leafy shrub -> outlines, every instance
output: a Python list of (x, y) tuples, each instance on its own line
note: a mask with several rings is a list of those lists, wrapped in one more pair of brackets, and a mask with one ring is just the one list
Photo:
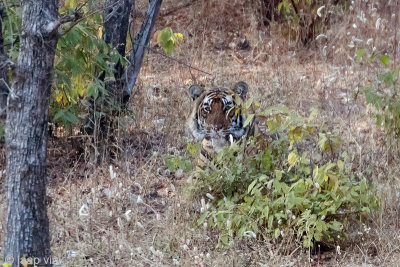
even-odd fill
[[(77, 8), (84, 19), (74, 26), (66, 24), (59, 29), (61, 36), (58, 43), (54, 65), (54, 75), (50, 105), (50, 120), (65, 129), (71, 130), (79, 124), (87, 111), (87, 100), (92, 97), (94, 101), (100, 97), (105, 101), (98, 101), (99, 105), (95, 115), (99, 118), (107, 114), (119, 113), (122, 109), (121, 105), (111, 97), (107, 97), (110, 93), (105, 88), (105, 83), (98, 76), (113, 77), (114, 70), (111, 68), (118, 62), (125, 66), (128, 62), (114, 49), (102, 39), (102, 17), (101, 12), (93, 12), (98, 2), (92, 1), (71, 0), (60, 3), (59, 13), (63, 15), (73, 15)], [(19, 37), (21, 18), (21, 9), (16, 1), (12, 0), (5, 10), (7, 16), (3, 22), (5, 51), (12, 60), (16, 61), (19, 49)], [(182, 34), (173, 32), (171, 28), (167, 27), (159, 32), (157, 40), (166, 53), (171, 54), (176, 46), (183, 40)], [(132, 45), (129, 37), (127, 45)]]
[(21, 8), (18, 1), (13, 0), (9, 0), (6, 4), (4, 1), (1, 5), (3, 10), (2, 24), (3, 28), (1, 29), (3, 32), (3, 43), (5, 52), (12, 61), (16, 62), (19, 50), (19, 37), (21, 21)]
[(176, 47), (183, 41), (183, 35), (180, 33), (174, 33), (172, 29), (169, 27), (164, 28), (164, 29), (156, 31), (153, 37), (157, 43), (161, 46), (166, 54), (171, 55)]
[[(80, 121), (79, 115), (86, 111), (87, 99), (92, 96), (95, 100), (102, 96), (102, 101), (96, 101), (100, 103), (106, 102), (106, 104), (101, 106), (96, 114), (99, 118), (105, 114), (110, 114), (119, 113), (124, 110), (120, 103), (112, 97), (109, 97), (110, 92), (105, 89), (105, 82), (98, 78), (98, 74), (102, 72), (105, 77), (113, 77), (114, 70), (109, 66), (118, 66), (118, 62), (123, 65), (127, 65), (127, 60), (120, 55), (116, 49), (112, 49), (101, 37), (102, 25), (102, 19), (100, 14), (95, 14), (78, 24), (68, 32), (60, 38), (57, 49), (57, 55), (55, 65), (55, 77), (53, 85), (53, 91), (50, 111), (54, 122), (61, 123), (65, 127), (69, 128)], [(166, 53), (171, 54), (175, 48), (183, 39), (182, 34), (173, 32), (171, 28), (167, 27), (159, 32), (157, 40)]]
[(61, 124), (63, 127), (70, 128), (80, 122), (79, 115), (85, 112), (86, 108), (86, 101), (89, 96), (97, 99), (99, 95), (107, 95), (103, 82), (96, 76), (103, 71), (106, 76), (110, 76), (113, 70), (109, 67), (110, 63), (123, 62), (123, 58), (100, 38), (101, 28), (101, 16), (96, 14), (77, 25), (64, 35), (60, 39), (58, 43), (53, 83), (53, 88), (50, 107), (50, 114), (53, 121)]
[(323, 1), (315, 0), (308, 0), (304, 1), (294, 0), (283, 0), (279, 2), (277, 9), (278, 9), (278, 13), (286, 20), (288, 24), (287, 33), (285, 33), (289, 36), (294, 36), (297, 42), (301, 42), (305, 45), (312, 41), (314, 38), (316, 32), (317, 34), (321, 31), (317, 28), (323, 26), (317, 23), (321, 24), (322, 20), (318, 20), (317, 11), (318, 7), (323, 6)]
[[(388, 134), (389, 140), (397, 140), (400, 136), (400, 102), (399, 89), (397, 83), (399, 76), (400, 66), (398, 66), (377, 76), (377, 80), (364, 88), (365, 97), (368, 104), (372, 104), (377, 110), (371, 114), (375, 118), (377, 126), (383, 126)], [(381, 59), (382, 64), (386, 65), (385, 63)]]
[[(306, 151), (300, 151), (296, 145), (317, 135), (317, 127), (311, 123), (316, 113), (312, 112), (309, 118), (299, 117), (285, 108), (274, 107), (254, 116), (265, 119), (269, 118), (266, 122), (269, 128), (280, 132), (280, 138), (265, 144), (261, 136), (256, 136), (239, 144), (235, 143), (221, 151), (210, 164), (211, 168), (198, 169), (188, 189), (191, 197), (198, 199), (202, 196), (208, 196), (212, 201), (212, 206), (205, 206), (202, 199), (202, 213), (198, 221), (199, 226), (206, 224), (220, 230), (219, 246), (227, 245), (233, 236), (270, 239), (278, 239), (284, 236), (291, 236), (302, 242), (305, 247), (313, 246), (316, 241), (331, 242), (344, 235), (345, 226), (366, 214), (378, 206), (378, 202), (367, 180), (351, 172), (351, 165), (348, 161), (348, 155), (343, 152), (341, 159), (321, 164), (312, 165)], [(319, 146), (327, 151), (337, 148), (340, 139), (326, 133), (320, 133)], [(256, 153), (247, 153), (250, 147)]]
[[(327, 3), (327, 1), (317, 0), (282, 0), (278, 2), (277, 9), (278, 21), (282, 22), (287, 22), (287, 28), (281, 28), (283, 34), (289, 37), (295, 37), (297, 42), (302, 42), (303, 46), (309, 44), (314, 40), (317, 35), (326, 31), (328, 26), (332, 23), (331, 21), (337, 14), (341, 14), (348, 4), (346, 1), (336, 1), (336, 4), (332, 3)], [(337, 16), (341, 18), (343, 16)]]
[(174, 172), (180, 169), (183, 171), (191, 171), (193, 168), (192, 162), (188, 159), (184, 157), (179, 156), (175, 156), (169, 155), (171, 156), (166, 156), (165, 155), (164, 160), (167, 166), (170, 171)]

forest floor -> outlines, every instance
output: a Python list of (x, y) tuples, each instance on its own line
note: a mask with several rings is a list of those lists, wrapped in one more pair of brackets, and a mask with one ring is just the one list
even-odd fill
[[(396, 37), (391, 14), (376, 2), (357, 1), (352, 11), (331, 22), (324, 32), (325, 36), (305, 47), (296, 42), (296, 36), (283, 36), (284, 26), (274, 25), (269, 28), (260, 25), (259, 7), (256, 1), (197, 1), (178, 9), (174, 8), (187, 2), (167, 0), (155, 28), (171, 27), (184, 35), (184, 40), (171, 57), (209, 73), (199, 72), (151, 51), (146, 56), (132, 100), (133, 117), (125, 119), (125, 126), (119, 137), (125, 153), (113, 162), (95, 166), (86, 162), (84, 154), (77, 154), (73, 147), (73, 137), (50, 138), (49, 143), (49, 201), (48, 212), (51, 230), (53, 257), (61, 262), (60, 266), (324, 266), (400, 266), (400, 179), (398, 150), (387, 143), (384, 130), (376, 125), (370, 114), (372, 108), (366, 104), (362, 88), (377, 77), (384, 69), (378, 64), (356, 61), (356, 46), (387, 52), (395, 62)], [(185, 128), (185, 121), (191, 109), (191, 100), (187, 92), (188, 85), (200, 83), (206, 86), (229, 86), (242, 80), (249, 84), (249, 93), (265, 107), (272, 105), (284, 105), (306, 117), (312, 107), (319, 110), (316, 121), (341, 137), (344, 142), (341, 149), (351, 155), (359, 171), (372, 170), (370, 177), (381, 199), (381, 208), (370, 215), (369, 219), (349, 234), (348, 239), (335, 249), (313, 253), (299, 245), (294, 251), (285, 242), (275, 243), (266, 241), (236, 240), (225, 249), (216, 249), (217, 233), (198, 227), (193, 219), (199, 212), (185, 196), (186, 176), (170, 174), (165, 168), (164, 155), (185, 155), (188, 139)], [(5, 228), (5, 195), (3, 185), (0, 196), (0, 242)], [(138, 1), (137, 9), (142, 10), (146, 1)], [(244, 39), (248, 40), (249, 47), (239, 47)], [(0, 177), (0, 186), (4, 184), (4, 176)], [(381, 17), (381, 24), (377, 26), (376, 20)], [(360, 18), (361, 11), (366, 20)], [(355, 39), (365, 40), (358, 43)]]

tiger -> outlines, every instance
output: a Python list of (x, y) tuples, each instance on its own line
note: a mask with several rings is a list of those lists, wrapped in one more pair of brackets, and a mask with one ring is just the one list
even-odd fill
[(201, 142), (201, 146), (200, 163), (204, 163), (213, 159), (216, 154), (227, 144), (232, 144), (236, 141), (240, 142), (242, 138), (251, 136), (258, 132), (258, 124), (253, 121), (245, 126), (246, 116), (242, 111), (241, 104), (237, 105), (236, 101), (239, 97), (241, 103), (246, 103), (249, 86), (245, 81), (241, 81), (234, 84), (232, 88), (216, 87), (209, 89), (205, 89), (198, 85), (192, 85), (188, 88), (189, 94), (193, 101), (192, 109), (189, 117), (187, 121), (187, 127), (196, 141)]

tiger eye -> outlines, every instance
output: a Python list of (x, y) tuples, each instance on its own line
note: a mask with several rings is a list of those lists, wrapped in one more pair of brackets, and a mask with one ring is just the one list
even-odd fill
[(204, 104), (202, 108), (202, 111), (208, 113), (212, 110), (211, 109), (209, 105), (208, 104)]

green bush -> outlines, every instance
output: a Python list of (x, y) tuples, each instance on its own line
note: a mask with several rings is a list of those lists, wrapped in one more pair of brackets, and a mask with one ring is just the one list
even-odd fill
[[(365, 97), (368, 104), (372, 104), (377, 110), (371, 114), (375, 119), (378, 126), (383, 126), (388, 134), (389, 141), (396, 140), (400, 137), (400, 102), (399, 89), (397, 83), (399, 75), (400, 65), (395, 68), (378, 75), (377, 80), (364, 88)], [(389, 59), (385, 60), (386, 64), (381, 60), (382, 64), (386, 65)]]
[[(114, 67), (119, 63), (124, 66), (128, 64), (127, 59), (120, 54), (102, 39), (103, 20), (101, 12), (93, 12), (97, 2), (77, 0), (61, 2), (59, 10), (61, 16), (75, 15), (77, 9), (83, 18), (78, 24), (68, 23), (61, 26), (59, 30), (60, 38), (58, 42), (54, 65), (54, 74), (53, 78), (49, 113), (51, 122), (55, 123), (65, 129), (70, 131), (81, 126), (88, 110), (88, 106), (93, 105), (87, 101), (96, 100), (96, 110), (95, 114), (98, 119), (106, 115), (113, 116), (123, 111), (129, 112), (110, 94), (115, 93), (106, 89), (107, 78), (104, 82), (99, 76), (114, 77)], [(4, 40), (5, 52), (13, 61), (17, 61), (19, 46), (19, 36), (21, 21), (21, 9), (17, 1), (11, 0), (4, 10), (5, 15), (3, 23)], [(183, 34), (174, 32), (168, 27), (160, 31), (157, 40), (166, 53), (171, 54), (174, 50), (183, 40)], [(127, 39), (128, 50), (132, 45), (130, 35)], [(13, 82), (11, 77), (10, 84)]]
[[(211, 207), (202, 200), (201, 215), (197, 224), (219, 229), (219, 246), (227, 245), (234, 236), (241, 238), (246, 236), (255, 238), (276, 239), (289, 235), (304, 243), (305, 247), (313, 246), (314, 242), (332, 242), (339, 237), (344, 238), (346, 225), (359, 219), (378, 206), (378, 201), (366, 179), (351, 172), (351, 165), (348, 161), (348, 155), (344, 152), (340, 159), (322, 164), (311, 164), (305, 148), (302, 152), (297, 149), (299, 143), (314, 138), (317, 134), (317, 127), (311, 123), (316, 114), (314, 110), (307, 119), (298, 116), (282, 107), (269, 109), (252, 117), (266, 118), (269, 128), (280, 133), (280, 139), (265, 143), (264, 138), (257, 136), (225, 148), (210, 163), (211, 167), (197, 170), (188, 188), (191, 197), (200, 200), (204, 195), (211, 199)], [(319, 147), (328, 151), (336, 149), (340, 139), (329, 133), (320, 133)]]

